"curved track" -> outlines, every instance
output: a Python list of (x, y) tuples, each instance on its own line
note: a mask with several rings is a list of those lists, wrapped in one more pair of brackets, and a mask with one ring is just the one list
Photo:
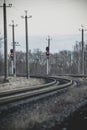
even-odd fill
[[(70, 86), (72, 86), (73, 82), (74, 81), (64, 78), (56, 77), (39, 77), (41, 78), (43, 78), (47, 80), (48, 81), (49, 81), (48, 83), (38, 86), (34, 86), (30, 88), (26, 87), (25, 88), (15, 89), (7, 91), (0, 93), (0, 104), (3, 104), (12, 102), (20, 100), (27, 98), (31, 98), (42, 95), (53, 93), (54, 91), (58, 91), (59, 89), (59, 91), (64, 89)], [(36, 77), (38, 78), (40, 78), (38, 77)]]

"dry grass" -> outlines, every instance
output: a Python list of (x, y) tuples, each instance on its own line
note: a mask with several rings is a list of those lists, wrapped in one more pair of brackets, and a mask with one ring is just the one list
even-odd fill
[[(73, 106), (76, 105), (81, 101), (86, 98), (87, 98), (87, 87), (86, 85), (82, 85), (84, 86), (81, 86), (69, 88), (67, 92), (59, 95), (57, 96), (56, 94), (54, 97), (47, 99), (49, 100), (44, 100), (38, 103), (38, 102), (33, 104), (33, 105), (28, 106), (24, 105), (26, 106), (22, 108), (17, 112), (12, 114), (12, 115), (8, 124), (9, 124), (8, 128), (10, 128), (5, 130), (25, 130), (29, 128), (33, 128), (33, 126), (37, 125), (35, 124), (40, 124), (44, 122), (48, 122), (51, 120), (49, 119), (54, 119), (55, 117), (55, 120), (59, 121), (63, 120), (63, 117), (68, 115), (70, 111), (71, 112), (73, 111), (71, 110), (75, 107)], [(86, 79), (80, 79), (81, 83), (82, 82), (86, 81)]]
[[(8, 78), (9, 82), (8, 83), (4, 83), (2, 84), (1, 82), (0, 87), (0, 92), (3, 91), (9, 90), (17, 88), (26, 87), (24, 86), (29, 87), (30, 87), (38, 85), (43, 84), (45, 81), (41, 79), (32, 78), (26, 79), (26, 77), (12, 77)], [(3, 79), (3, 78), (2, 76), (0, 79), (0, 83)]]

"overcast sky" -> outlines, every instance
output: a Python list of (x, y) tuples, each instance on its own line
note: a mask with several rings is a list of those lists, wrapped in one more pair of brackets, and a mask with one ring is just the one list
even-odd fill
[[(51, 48), (52, 52), (56, 52), (60, 50), (66, 49), (71, 50), (76, 41), (80, 41), (81, 39), (81, 32), (78, 31), (78, 30), (81, 26), (82, 23), (86, 29), (87, 27), (87, 0), (6, 0), (6, 4), (12, 3), (13, 7), (7, 9), (7, 23), (8, 25), (11, 24), (11, 20), (14, 20), (16, 25), (17, 23), (18, 25), (19, 26), (15, 28), (15, 41), (17, 41), (19, 42), (21, 46), (16, 48), (18, 49), (18, 48), (23, 50), (25, 47), (25, 28), (24, 19), (23, 19), (20, 17), (25, 15), (24, 10), (28, 10), (28, 15), (33, 15), (31, 16), (33, 17), (28, 19), (28, 23), (29, 43), (29, 48), (33, 50), (33, 49), (38, 48), (42, 50), (43, 51), (45, 51), (45, 47), (47, 44), (47, 43), (46, 39), (49, 34), (52, 38), (51, 43)], [(0, 8), (0, 31), (3, 36), (3, 10), (4, 9)], [(8, 44), (11, 45), (12, 38), (11, 35), (11, 27), (8, 26)], [(87, 32), (85, 32), (85, 41), (87, 41)], [(0, 0), (0, 5), (4, 4), (3, 3), (3, 0)]]

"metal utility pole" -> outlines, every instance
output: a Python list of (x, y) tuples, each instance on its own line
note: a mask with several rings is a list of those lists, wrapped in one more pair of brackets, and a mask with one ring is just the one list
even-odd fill
[(46, 50), (47, 62), (47, 75), (48, 75), (50, 70), (49, 69), (49, 61), (50, 49), (50, 40), (52, 40), (49, 35), (47, 39), (46, 39), (48, 42), (48, 47), (47, 45)]
[(8, 4), (10, 5), (6, 6), (6, 4), (5, 0), (4, 1), (3, 6), (0, 6), (1, 7), (3, 7), (3, 13), (4, 27), (4, 80), (6, 81), (8, 77), (8, 57), (7, 54), (8, 56), (7, 47), (7, 20), (6, 7), (7, 7), (11, 7), (12, 5), (13, 4)]
[(84, 71), (84, 31), (86, 31), (86, 28), (85, 30), (83, 25), (81, 25), (81, 29), (78, 30), (81, 31), (81, 35), (82, 39), (81, 37), (82, 41), (81, 39), (82, 47), (82, 72), (83, 76), (85, 72)]
[(13, 49), (13, 66), (12, 64), (13, 68), (13, 76), (16, 76), (16, 58), (15, 45), (16, 44), (15, 39), (15, 33), (14, 28), (18, 26), (17, 23), (15, 26), (14, 24), (14, 20), (12, 20), (12, 26), (10, 23), (9, 27), (10, 25), (12, 28), (12, 37)]
[(31, 16), (27, 16), (27, 9), (25, 12), (25, 16), (22, 16), (22, 18), (25, 18), (25, 32), (26, 44), (26, 72), (27, 76), (26, 74), (27, 78), (29, 78), (29, 55), (28, 42), (28, 22), (27, 18), (31, 18), (33, 16), (29, 15)]

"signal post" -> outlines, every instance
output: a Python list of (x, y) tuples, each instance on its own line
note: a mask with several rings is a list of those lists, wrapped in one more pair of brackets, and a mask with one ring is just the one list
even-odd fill
[(47, 75), (49, 75), (49, 70), (50, 72), (49, 66), (49, 62), (50, 50), (50, 41), (51, 39), (49, 35), (47, 40), (46, 38), (47, 41), (48, 39), (48, 47), (47, 45), (46, 50), (47, 62)]
[(11, 74), (13, 75), (14, 74), (13, 69), (13, 60), (14, 54), (13, 53), (13, 49), (10, 49), (10, 53), (11, 65)]
[(14, 24), (14, 20), (12, 20), (12, 25), (10, 24), (8, 25), (12, 27), (12, 39), (13, 45), (13, 49), (10, 50), (11, 54), (10, 57), (11, 55), (12, 66), (13, 72), (12, 70), (12, 75), (15, 76), (16, 76), (16, 60), (15, 47), (16, 42), (15, 41), (15, 37), (14, 28), (18, 26), (17, 23), (15, 26)]

